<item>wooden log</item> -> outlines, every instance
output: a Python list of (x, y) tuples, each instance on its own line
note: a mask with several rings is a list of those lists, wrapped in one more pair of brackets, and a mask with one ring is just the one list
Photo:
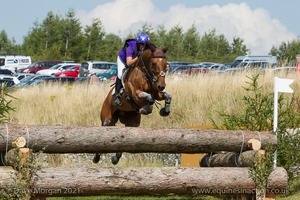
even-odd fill
[(32, 156), (29, 148), (13, 148), (8, 151), (5, 157), (5, 160), (8, 166), (11, 166), (17, 170), (21, 165), (22, 167), (27, 166), (27, 168), (32, 161)]
[[(167, 195), (198, 195), (202, 194), (215, 195), (227, 194), (231, 195), (250, 194), (255, 194), (255, 183), (249, 176), (248, 168), (111, 168), (81, 167), (77, 168), (73, 167), (51, 167), (37, 170), (36, 175), (32, 179), (33, 191), (36, 196), (79, 196), (102, 195), (158, 195), (162, 196)], [(270, 175), (268, 179), (268, 190), (279, 193), (284, 192), (288, 185), (287, 180), (287, 173), (284, 169), (279, 167), (274, 170)], [(0, 181), (0, 188), (7, 187), (11, 181), (10, 179), (4, 179), (4, 182), (1, 176)], [(0, 169), (0, 175), (9, 176), (2, 167)]]
[(163, 129), (145, 128), (123, 127), (98, 127), (70, 126), (62, 126), (8, 125), (8, 132), (9, 138), (6, 137), (7, 133), (6, 126), (0, 126), (0, 151), (5, 150), (8, 139), (8, 149), (12, 149), (11, 139), (22, 136), (26, 138), (28, 144), (26, 146), (35, 151), (43, 151), (46, 153), (108, 153), (120, 152), (141, 153), (147, 152), (168, 153), (207, 153), (217, 151), (226, 151), (237, 152), (249, 150), (249, 146), (244, 144), (251, 139), (255, 139), (260, 140), (263, 149), (267, 144), (276, 145), (277, 141), (276, 135), (271, 132), (242, 131), (222, 130), (216, 130), (210, 129), (206, 130), (192, 129)]
[(24, 137), (20, 136), (21, 137), (18, 137), (14, 139), (13, 139), (12, 143), (12, 147), (16, 147), (20, 148), (25, 147), (26, 143), (26, 139)]
[(215, 154), (207, 154), (199, 161), (200, 167), (251, 167), (256, 156), (258, 156), (258, 151), (251, 150), (253, 151), (246, 151), (241, 153), (231, 152), (227, 152)]
[(255, 139), (249, 139), (251, 140), (247, 141), (246, 145), (250, 148), (257, 151), (261, 149), (261, 142), (259, 140)]

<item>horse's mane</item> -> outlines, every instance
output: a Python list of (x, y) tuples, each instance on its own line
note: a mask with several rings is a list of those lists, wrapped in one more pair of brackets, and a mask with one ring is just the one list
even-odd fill
[(157, 48), (154, 44), (149, 44), (149, 46), (143, 53), (143, 55), (142, 53), (143, 58), (147, 58), (147, 56), (154, 58), (156, 57), (159, 58), (165, 58), (165, 54), (166, 50), (165, 49), (161, 50)]

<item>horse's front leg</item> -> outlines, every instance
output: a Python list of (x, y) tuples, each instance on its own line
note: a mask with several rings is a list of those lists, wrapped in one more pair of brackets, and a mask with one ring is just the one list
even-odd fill
[(144, 106), (143, 107), (139, 109), (139, 113), (142, 114), (146, 115), (152, 113), (153, 107), (153, 103), (154, 105), (155, 100), (151, 94), (147, 93), (142, 91), (143, 92), (141, 92), (137, 94), (138, 98), (142, 99), (146, 99), (148, 101), (148, 105)]
[(171, 95), (166, 92), (161, 92), (160, 94), (165, 101), (165, 105), (160, 111), (160, 115), (163, 116), (168, 116), (170, 113), (170, 107), (172, 98)]

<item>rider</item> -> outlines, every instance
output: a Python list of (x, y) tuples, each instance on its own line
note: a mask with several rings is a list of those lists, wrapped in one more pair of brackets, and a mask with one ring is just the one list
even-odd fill
[(118, 55), (117, 61), (118, 69), (118, 73), (116, 81), (114, 99), (113, 105), (121, 105), (121, 104), (120, 97), (121, 99), (120, 91), (122, 88), (122, 82), (121, 80), (124, 68), (127, 67), (132, 67), (137, 62), (138, 58), (139, 53), (143, 51), (148, 43), (149, 45), (150, 43), (150, 37), (145, 33), (142, 33), (138, 34), (137, 38), (132, 40), (128, 40), (128, 41), (124, 47), (120, 51)]

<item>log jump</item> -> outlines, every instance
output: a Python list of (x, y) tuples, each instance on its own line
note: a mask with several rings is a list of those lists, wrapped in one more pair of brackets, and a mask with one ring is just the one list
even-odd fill
[[(32, 191), (35, 196), (80, 196), (103, 195), (130, 195), (134, 196), (145, 195), (185, 195), (194, 196), (203, 194), (212, 195), (240, 195), (244, 194), (251, 195), (255, 194), (255, 183), (249, 176), (247, 168), (114, 168), (108, 167), (104, 168), (94, 167), (50, 167), (37, 170), (36, 176), (32, 177)], [(268, 179), (268, 191), (275, 194), (284, 193), (287, 187), (287, 174), (285, 170), (279, 167), (274, 170), (270, 175)], [(0, 167), (0, 174), (0, 188), (12, 188), (14, 183), (13, 178), (14, 170), (9, 167)]]
[[(0, 126), (0, 152), (6, 152), (8, 157), (14, 158), (14, 150), (19, 150), (19, 155), (26, 153), (30, 148), (33, 152), (56, 153), (113, 153), (118, 152), (141, 153), (153, 152), (158, 153), (191, 153), (232, 152), (223, 158), (229, 167), (224, 167), (217, 157), (210, 157), (208, 165), (222, 166), (223, 167), (205, 168), (135, 168), (65, 167), (52, 167), (37, 169), (35, 174), (30, 179), (29, 189), (32, 195), (39, 197), (54, 196), (80, 196), (103, 195), (185, 195), (193, 196), (205, 194), (210, 195), (252, 195), (256, 193), (256, 184), (249, 175), (249, 168), (234, 167), (231, 162), (233, 157), (239, 154), (243, 155), (244, 160), (238, 160), (239, 164), (244, 163), (255, 156), (255, 152), (259, 149), (277, 145), (277, 136), (272, 132), (238, 131), (203, 129), (166, 129), (118, 127), (49, 126), (21, 125), (9, 124)], [(288, 185), (288, 177), (285, 169), (277, 167), (272, 172), (268, 178), (266, 192), (270, 194), (276, 194), (285, 193)], [(15, 189), (15, 181), (25, 176), (12, 167), (0, 167), (0, 190)], [(12, 162), (18, 162), (18, 159), (11, 159)], [(25, 175), (30, 170), (26, 168)], [(28, 199), (28, 194), (24, 199)]]
[(262, 150), (268, 145), (276, 146), (277, 142), (276, 135), (271, 132), (241, 131), (221, 130), (208, 129), (206, 130), (192, 129), (164, 129), (144, 128), (122, 127), (97, 127), (67, 126), (50, 126), (20, 125), (2, 125), (0, 128), (0, 151), (4, 151), (12, 148), (12, 142), (17, 138), (21, 136), (27, 140), (27, 147), (35, 151), (42, 151), (45, 153), (113, 153), (118, 152), (141, 153), (151, 152), (162, 153), (207, 153), (220, 151), (239, 152), (253, 149), (250, 145), (246, 145), (249, 140), (253, 139), (258, 140), (261, 144)]

